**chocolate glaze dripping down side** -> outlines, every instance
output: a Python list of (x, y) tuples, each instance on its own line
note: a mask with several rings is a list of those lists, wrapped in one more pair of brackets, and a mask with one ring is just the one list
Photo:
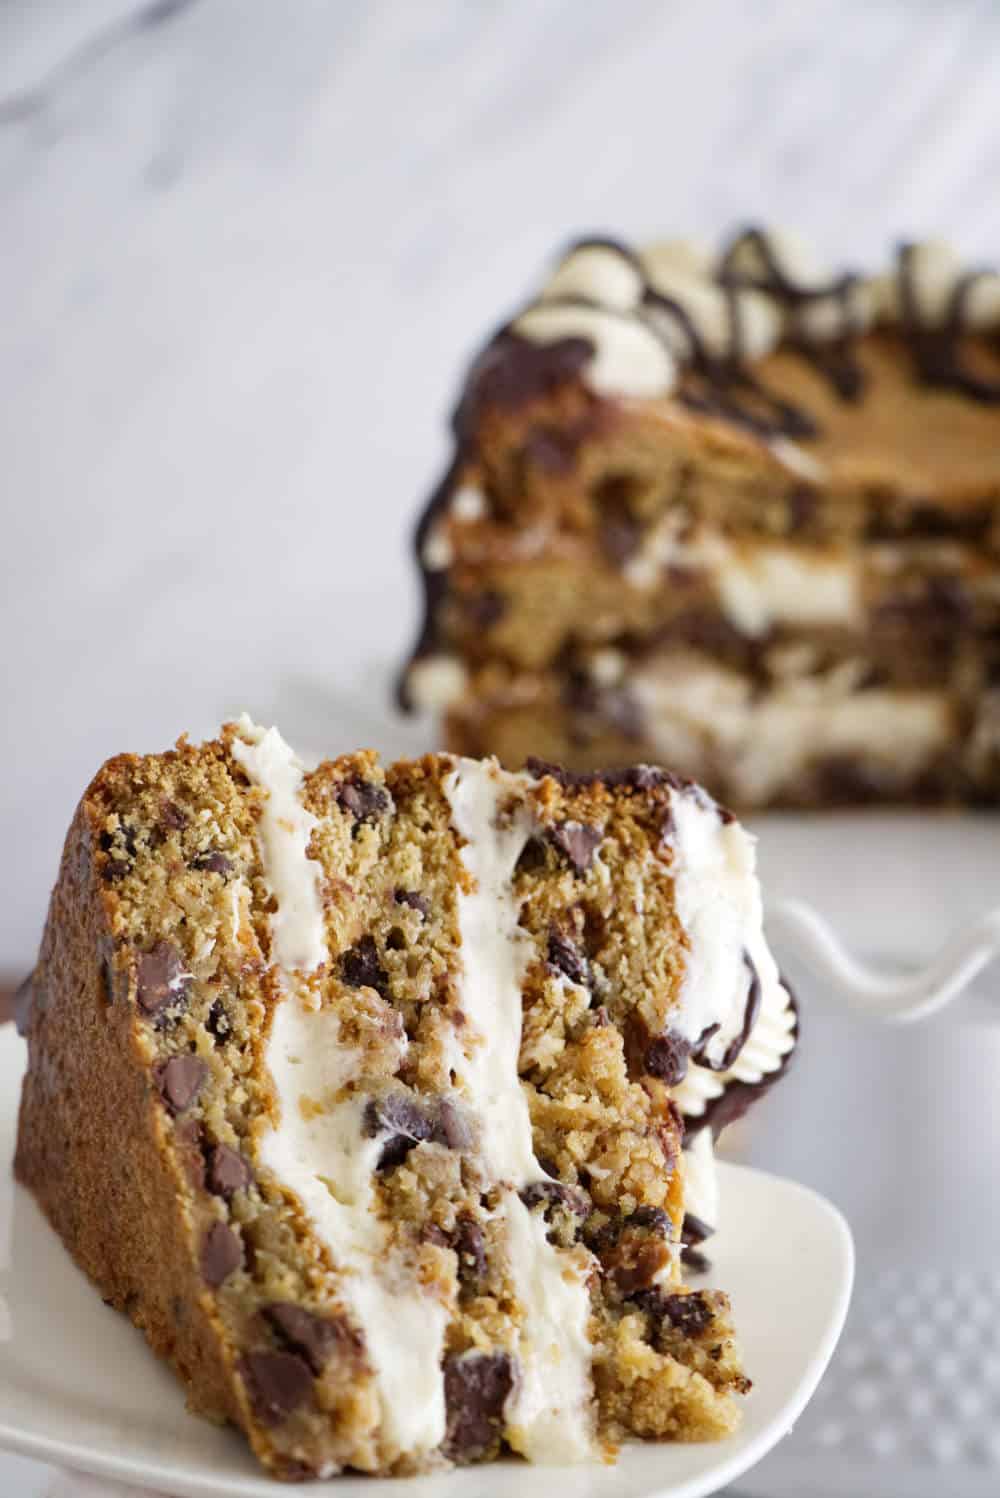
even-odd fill
[(989, 381), (978, 376), (962, 364), (959, 342), (966, 329), (965, 315), (969, 297), (975, 284), (990, 272), (983, 270), (970, 271), (960, 277), (953, 288), (943, 321), (936, 325), (928, 324), (922, 317), (913, 276), (913, 260), (916, 247), (912, 244), (902, 244), (898, 252), (898, 280), (902, 329), (909, 344), (920, 378), (929, 385), (956, 390), (971, 399), (984, 403), (1000, 403), (1000, 381)]
[(728, 1071), (732, 1067), (749, 1038), (759, 1014), (762, 997), (762, 988), (758, 972), (748, 954), (744, 950), (743, 961), (749, 975), (749, 983), (740, 1030), (730, 1043), (718, 1061), (711, 1061), (703, 1054), (707, 1044), (719, 1029), (718, 1024), (710, 1026), (700, 1038), (691, 1054), (696, 1062), (708, 1070), (719, 1073)]
[(782, 977), (782, 985), (786, 992), (795, 1022), (791, 1032), (793, 1043), (775, 1070), (764, 1075), (756, 1082), (731, 1081), (726, 1084), (722, 1093), (708, 1102), (704, 1112), (685, 1122), (683, 1141), (684, 1147), (688, 1147), (694, 1138), (706, 1127), (712, 1128), (713, 1139), (718, 1140), (725, 1127), (743, 1117), (754, 1103), (764, 1096), (787, 1072), (798, 1049), (801, 1027), (799, 1007), (793, 991), (787, 981)]
[[(805, 286), (790, 279), (780, 264), (766, 231), (752, 226), (736, 236), (723, 253), (717, 278), (724, 287), (761, 291), (784, 305), (792, 314), (818, 301), (832, 299), (840, 304), (843, 333), (831, 341), (807, 337), (800, 328), (788, 340), (800, 355), (814, 363), (829, 381), (840, 399), (853, 402), (859, 400), (864, 392), (865, 378), (856, 356), (856, 341), (861, 332), (852, 315), (851, 296), (860, 279), (855, 273), (847, 272), (825, 284)], [(761, 277), (738, 271), (733, 264), (737, 251), (748, 242), (754, 245), (764, 262), (765, 272)]]

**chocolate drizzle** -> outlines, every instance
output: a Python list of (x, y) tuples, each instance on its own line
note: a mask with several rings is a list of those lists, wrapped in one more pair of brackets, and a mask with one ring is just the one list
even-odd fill
[(789, 983), (782, 977), (782, 985), (788, 997), (788, 1005), (794, 1017), (794, 1024), (790, 1032), (792, 1043), (776, 1068), (753, 1082), (730, 1080), (718, 1096), (709, 1100), (703, 1112), (690, 1118), (685, 1117), (683, 1143), (686, 1149), (694, 1139), (706, 1126), (712, 1129), (713, 1138), (717, 1140), (726, 1126), (744, 1116), (750, 1107), (767, 1093), (786, 1073), (796, 1053), (800, 1036), (800, 1018), (798, 1004)]
[(982, 379), (962, 363), (960, 342), (967, 329), (966, 315), (970, 296), (975, 285), (991, 272), (983, 269), (970, 271), (960, 276), (953, 287), (941, 322), (931, 323), (923, 317), (915, 283), (913, 263), (917, 246), (903, 243), (898, 252), (898, 281), (902, 327), (910, 345), (920, 378), (929, 385), (956, 390), (970, 399), (985, 403), (1000, 403), (1000, 381)]
[(705, 1053), (707, 1045), (720, 1028), (718, 1024), (712, 1025), (703, 1033), (692, 1052), (693, 1059), (706, 1069), (718, 1073), (726, 1072), (732, 1067), (750, 1036), (759, 1014), (762, 996), (762, 988), (758, 972), (748, 953), (744, 949), (743, 962), (750, 975), (741, 1028), (717, 1061), (710, 1060)]
[[(793, 281), (781, 264), (769, 235), (760, 227), (750, 227), (738, 234), (727, 247), (721, 259), (718, 280), (724, 287), (759, 291), (778, 301), (790, 313), (792, 330), (788, 340), (800, 355), (814, 363), (829, 380), (838, 396), (844, 401), (858, 401), (864, 390), (864, 374), (857, 360), (855, 342), (862, 330), (853, 312), (853, 298), (861, 279), (856, 273), (846, 272), (825, 283), (809, 286)], [(838, 307), (841, 331), (835, 338), (827, 340), (809, 337), (802, 323), (802, 311), (822, 301), (831, 301)], [(761, 259), (763, 273), (756, 275), (738, 270), (735, 262), (740, 249), (751, 244)]]

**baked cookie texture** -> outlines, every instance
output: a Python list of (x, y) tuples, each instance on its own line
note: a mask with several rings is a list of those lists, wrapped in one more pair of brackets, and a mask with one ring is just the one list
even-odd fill
[(455, 418), (455, 458), (419, 524), (416, 543), (425, 594), (425, 620), (400, 686), (404, 706), (440, 713), (447, 747), (466, 754), (493, 753), (513, 768), (538, 753), (580, 769), (646, 760), (669, 763), (737, 807), (902, 801), (997, 803), (1000, 793), (1000, 274), (966, 270), (943, 244), (905, 245), (884, 275), (831, 274), (795, 236), (749, 229), (718, 253), (680, 240), (638, 249), (596, 238), (573, 245), (537, 297), (494, 337), (472, 365)]
[(699, 1440), (725, 1436), (739, 1421), (737, 1397), (748, 1389), (724, 1292), (686, 1284), (683, 1260), (716, 1224), (710, 1136), (782, 1073), (795, 1043), (795, 1014), (763, 937), (751, 838), (698, 787), (651, 767), (580, 777), (538, 763), (522, 774), (445, 754), (383, 767), (373, 752), (348, 754), (307, 771), (278, 733), (243, 719), (206, 744), (108, 761), (85, 793), (69, 831), (37, 966), (18, 1008), (30, 1051), (21, 1104), (15, 1171), (108, 1303), (127, 1313), (184, 1383), (193, 1409), (239, 1427), (273, 1474), (292, 1480), (337, 1472), (406, 1473), (513, 1452), (540, 1463), (609, 1459), (624, 1438)]

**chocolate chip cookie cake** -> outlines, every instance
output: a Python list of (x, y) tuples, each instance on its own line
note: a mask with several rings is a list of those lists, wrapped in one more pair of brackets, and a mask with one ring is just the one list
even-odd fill
[(1000, 273), (968, 269), (941, 243), (905, 244), (883, 274), (830, 273), (794, 235), (749, 229), (717, 253), (682, 240), (635, 248), (598, 238), (573, 245), (536, 298), (492, 338), (471, 368), (455, 419), (455, 457), (420, 524), (416, 543), (427, 603), (420, 638), (401, 684), (404, 705), (443, 713), (446, 746), (464, 754), (494, 753), (511, 768), (540, 753), (576, 768), (665, 760), (738, 807), (876, 802), (1000, 801)]
[(577, 776), (537, 762), (521, 773), (449, 753), (383, 767), (374, 752), (351, 753), (306, 770), (279, 734), (242, 719), (199, 748), (181, 739), (172, 753), (111, 759), (87, 789), (69, 832), (37, 966), (18, 1007), (28, 1051), (15, 1169), (106, 1301), (127, 1313), (184, 1383), (193, 1409), (240, 1428), (271, 1473), (289, 1479), (340, 1472), (405, 1473), (512, 1453), (547, 1464), (609, 1459), (624, 1438), (704, 1440), (733, 1431), (746, 1379), (723, 1291), (686, 1284), (684, 1264), (715, 1222), (710, 1135), (781, 1075), (795, 1042), (795, 1011), (764, 940), (752, 839), (699, 787), (656, 768)]

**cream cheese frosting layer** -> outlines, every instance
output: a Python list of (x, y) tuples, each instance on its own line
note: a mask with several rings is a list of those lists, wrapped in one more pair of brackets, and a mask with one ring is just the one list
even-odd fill
[(373, 1214), (375, 1169), (382, 1141), (365, 1136), (362, 1097), (340, 1094), (362, 1072), (362, 1055), (341, 1043), (337, 1014), (319, 1007), (302, 980), (329, 960), (320, 891), (320, 868), (306, 853), (314, 820), (301, 804), (303, 766), (274, 727), (265, 732), (243, 719), (233, 755), (267, 796), (258, 833), (265, 879), (278, 905), (271, 918), (272, 956), (284, 996), (274, 1012), (265, 1058), (278, 1102), (278, 1122), (260, 1132), (257, 1142), (258, 1161), (298, 1198), (341, 1273), (341, 1291), (362, 1332), (380, 1403), (380, 1434), (390, 1460), (401, 1454), (423, 1455), (442, 1444), (446, 1423), (442, 1360), (448, 1309), (420, 1288), (407, 1265), (387, 1251), (385, 1228)]
[(590, 1303), (585, 1280), (590, 1261), (585, 1249), (564, 1250), (548, 1242), (544, 1221), (528, 1212), (517, 1191), (548, 1176), (535, 1157), (527, 1102), (518, 1074), (522, 1021), (522, 984), (528, 956), (527, 942), (519, 928), (512, 878), (517, 860), (536, 824), (529, 799), (530, 778), (501, 771), (495, 763), (462, 759), (445, 782), (453, 823), (465, 841), (461, 857), (474, 882), (472, 889), (458, 894), (458, 914), (463, 972), (460, 981), (460, 1003), (471, 1045), (455, 1062), (468, 1104), (481, 1117), (486, 1162), (505, 1190), (501, 1207), (514, 1290), (525, 1312), (518, 1350), (520, 1373), (504, 1410), (509, 1444), (534, 1462), (561, 1464), (595, 1457), (591, 1404), (591, 1347), (587, 1334)]
[(687, 939), (688, 953), (679, 1009), (671, 1018), (672, 1027), (695, 1049), (712, 1027), (718, 1027), (698, 1052), (710, 1068), (719, 1068), (745, 1028), (752, 985), (757, 983), (759, 1011), (782, 1007), (788, 1002), (772, 955), (764, 938), (762, 904), (756, 872), (755, 840), (735, 821), (723, 819), (714, 803), (693, 789), (672, 792), (674, 861), (673, 872), (677, 914)]

